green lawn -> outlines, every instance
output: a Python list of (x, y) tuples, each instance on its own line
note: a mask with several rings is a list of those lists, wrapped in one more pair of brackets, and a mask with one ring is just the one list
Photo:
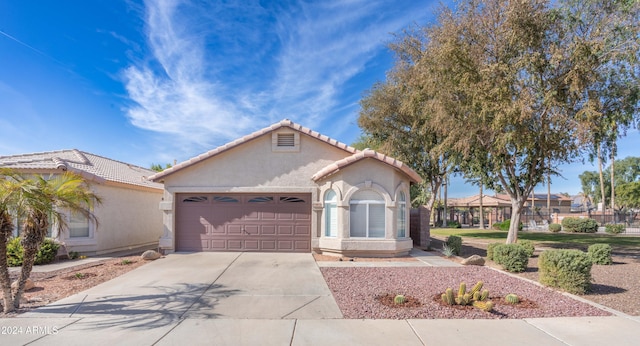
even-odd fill
[[(596, 243), (604, 243), (609, 244), (615, 249), (640, 251), (640, 236), (626, 236), (602, 234), (570, 233), (525, 232), (521, 231), (518, 235), (518, 239), (526, 239), (552, 247), (579, 247), (583, 248)], [(456, 235), (465, 238), (472, 238), (486, 240), (490, 242), (504, 241), (507, 237), (507, 231), (468, 229), (440, 228), (431, 228), (431, 235), (445, 237), (451, 235)]]

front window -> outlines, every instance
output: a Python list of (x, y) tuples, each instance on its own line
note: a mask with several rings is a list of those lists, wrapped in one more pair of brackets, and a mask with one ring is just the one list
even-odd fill
[(330, 237), (337, 237), (337, 194), (332, 190), (330, 190), (326, 193), (324, 202), (325, 224), (325, 236)]
[(385, 238), (385, 203), (383, 197), (375, 191), (369, 190), (360, 190), (354, 194), (350, 201), (350, 237), (381, 238)]
[(86, 216), (81, 213), (75, 213), (73, 212), (68, 214), (68, 220), (67, 225), (69, 233), (69, 238), (86, 238), (90, 236), (90, 221)]
[(400, 238), (406, 237), (406, 200), (404, 192), (400, 191), (398, 198), (397, 221), (397, 237)]

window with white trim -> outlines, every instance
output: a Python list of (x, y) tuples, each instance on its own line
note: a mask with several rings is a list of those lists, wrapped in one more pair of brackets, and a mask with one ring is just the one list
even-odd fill
[(406, 237), (406, 200), (404, 192), (400, 191), (398, 196), (397, 203), (397, 223), (396, 228), (397, 226), (397, 238), (402, 238)]
[(325, 195), (324, 203), (325, 223), (325, 236), (330, 237), (337, 237), (337, 230), (338, 226), (337, 221), (337, 195), (334, 190), (329, 190)]
[(385, 202), (383, 196), (372, 190), (360, 190), (353, 195), (350, 201), (350, 237), (385, 238)]
[(81, 213), (75, 212), (67, 213), (67, 227), (69, 234), (69, 238), (87, 238), (91, 236), (91, 223), (88, 217)]

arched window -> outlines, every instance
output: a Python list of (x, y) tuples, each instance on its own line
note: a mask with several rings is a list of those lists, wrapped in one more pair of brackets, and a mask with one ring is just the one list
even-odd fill
[(397, 225), (396, 223), (397, 231), (397, 238), (402, 238), (406, 237), (406, 203), (405, 192), (400, 191), (398, 196), (397, 203)]
[(329, 190), (325, 195), (324, 203), (325, 225), (325, 236), (330, 237), (337, 237), (337, 230), (338, 226), (337, 221), (337, 195), (333, 190)]
[(378, 193), (372, 190), (360, 190), (353, 195), (350, 201), (350, 237), (385, 238), (385, 202), (382, 196)]

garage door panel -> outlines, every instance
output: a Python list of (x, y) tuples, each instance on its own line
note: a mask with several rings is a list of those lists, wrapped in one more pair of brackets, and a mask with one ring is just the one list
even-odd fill
[(238, 194), (178, 194), (176, 213), (176, 249), (183, 251), (283, 251), (310, 252), (311, 231), (311, 198), (309, 194), (262, 194), (258, 195)]

